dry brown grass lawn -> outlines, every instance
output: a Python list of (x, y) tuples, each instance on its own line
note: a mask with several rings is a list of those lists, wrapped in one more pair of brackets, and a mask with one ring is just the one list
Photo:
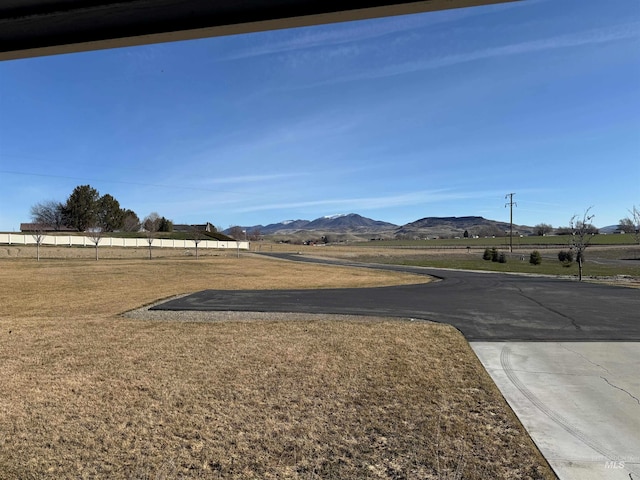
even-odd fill
[(107, 260), (103, 261), (0, 259), (0, 478), (232, 478), (253, 479), (276, 478), (307, 479), (554, 478), (461, 335), (451, 327), (434, 324), (346, 317), (288, 316), (262, 321), (238, 320), (201, 323), (126, 319), (117, 314), (164, 297), (207, 288), (266, 288), (363, 286), (417, 281), (416, 277), (248, 258), (211, 257), (202, 259), (184, 258)]

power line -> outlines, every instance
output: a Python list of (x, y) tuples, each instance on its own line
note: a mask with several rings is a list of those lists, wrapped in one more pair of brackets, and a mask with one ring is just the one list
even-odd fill
[[(235, 191), (222, 190), (216, 189), (192, 186), (155, 184), (151, 183), (137, 182), (118, 180), (101, 179), (84, 177), (79, 177), (59, 175), (52, 174), (32, 173), (16, 171), (0, 170), (0, 174), (53, 178), (81, 181), (82, 182), (107, 183), (150, 187), (175, 190), (188, 190), (218, 193), (222, 193), (243, 195), (247, 195), (246, 193)], [(261, 196), (254, 194), (250, 194), (254, 196)]]
[(510, 248), (510, 252), (512, 253), (513, 249), (512, 250), (513, 230), (513, 206), (518, 204), (513, 201), (513, 197), (516, 193), (510, 193), (506, 195), (505, 194), (505, 199), (509, 198), (509, 202), (505, 203), (505, 207), (509, 206), (510, 208), (510, 236), (509, 234), (510, 240), (509, 244)]

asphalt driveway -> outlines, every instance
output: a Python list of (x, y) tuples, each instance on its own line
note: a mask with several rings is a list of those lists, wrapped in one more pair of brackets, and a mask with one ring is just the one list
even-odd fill
[[(206, 290), (153, 307), (160, 310), (240, 311), (288, 312), (374, 315), (431, 320), (454, 325), (471, 341), (640, 341), (640, 290), (544, 277), (472, 272), (401, 266), (371, 265), (368, 267), (438, 276), (441, 281), (424, 284), (361, 289), (288, 290), (284, 291), (262, 290), (229, 291), (219, 290)], [(280, 254), (281, 259), (352, 265), (347, 263), (312, 259), (298, 255)]]

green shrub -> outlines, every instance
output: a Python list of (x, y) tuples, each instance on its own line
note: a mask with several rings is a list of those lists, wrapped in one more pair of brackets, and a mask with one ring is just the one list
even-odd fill
[(539, 252), (538, 250), (534, 251), (530, 254), (530, 258), (529, 262), (534, 265), (538, 265), (541, 264), (542, 260), (542, 258)]
[(494, 262), (498, 262), (499, 258), (499, 254), (496, 248), (494, 246), (491, 250), (491, 260)]
[(499, 254), (498, 262), (501, 263), (507, 263), (507, 258), (504, 252)]
[(491, 260), (492, 256), (491, 251), (489, 248), (487, 248), (484, 250), (483, 257), (481, 257), (485, 260)]
[(563, 266), (568, 267), (572, 264), (573, 260), (573, 252), (571, 251), (561, 251), (558, 253), (558, 257), (559, 261), (563, 263)]

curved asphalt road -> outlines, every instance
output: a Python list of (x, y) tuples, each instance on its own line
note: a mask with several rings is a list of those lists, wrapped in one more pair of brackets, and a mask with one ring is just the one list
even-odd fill
[[(427, 268), (370, 264), (364, 267), (407, 272), (440, 277), (441, 281), (426, 284), (354, 289), (275, 290), (239, 291), (207, 290), (152, 307), (159, 310), (250, 311), (375, 315), (429, 320), (452, 324), (460, 330), (469, 341), (640, 341), (640, 290), (544, 277), (490, 273), (481, 273)], [(285, 254), (266, 254), (280, 259), (363, 267), (363, 264), (307, 258), (299, 255)]]

